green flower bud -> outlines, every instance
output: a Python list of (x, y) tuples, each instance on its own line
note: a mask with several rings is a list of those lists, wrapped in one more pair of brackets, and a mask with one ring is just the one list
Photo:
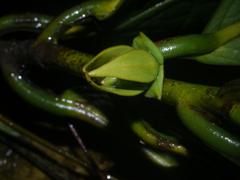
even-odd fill
[(142, 49), (146, 51), (152, 55), (158, 63), (159, 66), (158, 73), (155, 80), (149, 88), (147, 92), (145, 94), (146, 97), (161, 99), (162, 93), (163, 82), (164, 76), (164, 67), (163, 65), (164, 61), (163, 56), (161, 52), (157, 46), (145, 35), (143, 33), (139, 33), (141, 34), (133, 40), (133, 47), (140, 49)]
[[(159, 74), (159, 70), (160, 64), (158, 60), (150, 53), (143, 48), (134, 48), (129, 46), (123, 45), (119, 45), (104, 50), (94, 57), (89, 63), (84, 66), (83, 71), (85, 74), (87, 80), (95, 87), (101, 90), (124, 96), (134, 96), (149, 90), (149, 89), (153, 89), (152, 87)], [(141, 45), (141, 36), (139, 41), (138, 41)]]

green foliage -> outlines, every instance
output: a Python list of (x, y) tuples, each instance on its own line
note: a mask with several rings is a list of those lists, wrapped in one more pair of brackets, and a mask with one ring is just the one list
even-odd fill
[[(236, 38), (235, 38), (229, 42), (221, 46), (212, 52), (208, 54), (196, 57), (194, 58), (197, 60), (203, 63), (213, 64), (218, 65), (218, 64), (223, 65), (240, 65), (240, 37)], [(217, 31), (223, 28), (240, 20), (240, 1), (236, 0), (224, 0), (212, 19), (205, 28), (204, 33), (212, 33)]]

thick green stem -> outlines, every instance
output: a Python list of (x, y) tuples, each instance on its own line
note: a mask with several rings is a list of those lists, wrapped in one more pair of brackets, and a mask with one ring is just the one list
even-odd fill
[(217, 39), (214, 35), (210, 34), (203, 34), (199, 35), (195, 34), (197, 35), (190, 35), (175, 37), (163, 40), (156, 42), (156, 44), (162, 52), (165, 59), (169, 59), (179, 57), (190, 56), (208, 53), (215, 49), (219, 46)]
[(83, 66), (89, 62), (93, 57), (93, 56), (86, 53), (84, 53), (64, 47), (58, 45), (54, 45), (49, 43), (42, 43), (35, 47), (35, 51), (34, 53), (36, 56), (39, 64), (42, 65), (46, 65), (47, 67), (51, 66), (55, 67), (57, 66), (68, 71), (77, 75), (82, 75), (83, 71)]
[(176, 106), (180, 117), (187, 128), (188, 128), (204, 142), (211, 147), (225, 156), (232, 158), (239, 158), (240, 146), (240, 139), (222, 128), (216, 124), (219, 120), (220, 114), (224, 117), (229, 117), (229, 121), (230, 120), (234, 122), (237, 117), (239, 120), (239, 108), (234, 109), (235, 106), (239, 107), (238, 103), (229, 107), (229, 101), (223, 98), (220, 98), (218, 95), (219, 88), (206, 86), (187, 83), (173, 80), (165, 79), (163, 89), (163, 93), (162, 100), (167, 103)]
[[(24, 74), (24, 69), (21, 68), (23, 64), (27, 64), (22, 62), (29, 58), (30, 54), (24, 50), (25, 46), (20, 44), (2, 44), (8, 46), (9, 52), (7, 53), (2, 53), (1, 56), (2, 60), (1, 65), (2, 71), (7, 81), (14, 90), (23, 98), (28, 102), (35, 106), (45, 110), (52, 113), (63, 116), (71, 117), (85, 121), (99, 127), (106, 127), (108, 124), (108, 120), (104, 114), (100, 110), (95, 107), (91, 105), (85, 100), (78, 98), (78, 100), (76, 101), (63, 97), (57, 96), (46, 92), (32, 85), (26, 78)], [(80, 63), (82, 61), (77, 61)], [(31, 45), (26, 46), (32, 46)]]
[(175, 37), (160, 41), (156, 42), (156, 44), (162, 52), (165, 59), (168, 59), (180, 57), (186, 57), (205, 54), (210, 52), (214, 50), (224, 44), (240, 35), (240, 21), (238, 22), (218, 31), (214, 33), (206, 34), (195, 35), (191, 35)]
[(229, 118), (230, 121), (235, 123), (239, 125), (240, 123), (240, 104), (236, 101), (229, 100), (225, 98), (220, 97), (218, 93), (219, 92), (219, 88), (218, 87), (214, 87), (195, 84), (188, 83), (174, 80), (166, 79), (165, 79), (163, 88), (163, 92), (162, 101), (168, 104), (176, 106), (179, 104), (177, 103), (186, 102), (193, 102), (193, 103), (211, 110), (211, 111)]
[(179, 101), (186, 100), (190, 99), (190, 100), (198, 103), (202, 103), (203, 100), (208, 98), (213, 100), (212, 104), (215, 104), (217, 107), (217, 102), (213, 101), (215, 100), (214, 97), (216, 96), (218, 89), (217, 87), (206, 86), (197, 84), (193, 84), (175, 80), (167, 79), (165, 79), (164, 82), (163, 88), (163, 92), (162, 101), (168, 104), (176, 106)]
[(186, 102), (179, 103), (177, 108), (178, 110), (179, 115), (186, 127), (190, 129), (194, 134), (209, 146), (211, 147), (220, 153), (226, 156), (230, 157), (234, 159), (240, 159), (240, 139), (225, 130), (217, 125), (214, 121), (216, 121), (216, 117), (214, 115), (200, 107), (197, 106), (186, 101)]

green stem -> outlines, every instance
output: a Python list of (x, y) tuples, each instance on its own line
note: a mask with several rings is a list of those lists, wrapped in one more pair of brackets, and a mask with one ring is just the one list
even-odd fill
[(37, 59), (39, 64), (42, 65), (46, 65), (47, 67), (51, 66), (55, 67), (57, 66), (68, 71), (77, 75), (82, 75), (83, 71), (83, 66), (89, 62), (93, 57), (93, 56), (88, 54), (57, 45), (56, 45), (49, 43), (42, 43), (35, 47), (34, 51), (35, 55), (38, 59)]
[[(234, 117), (233, 120), (238, 122), (240, 120), (236, 118), (238, 115), (238, 111), (234, 111), (239, 107), (234, 104), (231, 109), (225, 105), (230, 104), (226, 101), (216, 96), (219, 89), (220, 88), (201, 85), (193, 84), (168, 79), (164, 79), (163, 93), (162, 97), (163, 101), (169, 104), (176, 105), (180, 100), (188, 98), (192, 100), (190, 101), (195, 101), (200, 104), (206, 106), (211, 109), (217, 109), (225, 115)], [(71, 50), (58, 46), (52, 45), (47, 43), (39, 46), (38, 50), (39, 56), (43, 55), (41, 63), (45, 64), (44, 59), (48, 59), (47, 63), (59, 66), (77, 74), (82, 74), (82, 68), (85, 63), (89, 62), (91, 55), (85, 55), (77, 51)]]
[(162, 101), (168, 104), (176, 106), (180, 101), (189, 99), (194, 102), (201, 104), (203, 103), (202, 99), (210, 99), (212, 100), (211, 105), (215, 104), (215, 106), (218, 106), (217, 102), (215, 102), (215, 98), (219, 88), (215, 87), (208, 86), (196, 84), (188, 83), (180, 81), (168, 79), (164, 80), (163, 90)]
[(176, 138), (166, 135), (162, 133), (158, 132), (151, 127), (147, 122), (143, 121), (134, 121), (131, 123), (131, 127), (134, 133), (146, 143), (152, 146), (161, 150), (167, 150), (167, 151), (176, 153), (184, 156), (188, 154), (188, 152), (186, 148), (178, 142)]
[[(72, 117), (83, 120), (92, 124), (99, 127), (105, 127), (108, 123), (108, 121), (104, 114), (95, 107), (91, 105), (85, 100), (71, 101), (65, 98), (61, 98), (48, 93), (30, 84), (25, 78), (22, 74), (20, 69), (18, 69), (19, 64), (13, 64), (18, 58), (11, 57), (10, 60), (11, 62), (1, 63), (2, 68), (6, 78), (8, 82), (15, 90), (22, 97), (27, 101), (36, 106), (49, 112), (56, 114), (65, 116)], [(47, 49), (47, 51), (42, 52), (44, 46), (39, 46), (37, 51), (42, 53), (38, 58), (44, 56), (44, 60), (51, 55), (55, 57), (49, 59), (53, 61), (44, 61), (50, 64), (57, 65), (66, 69), (74, 70), (78, 75), (82, 68), (81, 67), (91, 59), (91, 56), (83, 53), (80, 53), (76, 51), (62, 48), (52, 47), (45, 45), (45, 49)], [(22, 15), (11, 15), (0, 18), (0, 33), (8, 32), (13, 29), (18, 30), (22, 29), (33, 31), (42, 28), (48, 24), (51, 18), (47, 16), (36, 14), (26, 14)], [(28, 51), (23, 49), (17, 53), (22, 53)], [(16, 44), (16, 47), (13, 42), (12, 46), (18, 48)], [(42, 66), (43, 61), (39, 62)], [(77, 57), (78, 61), (74, 61)], [(5, 46), (3, 45), (5, 49), (7, 45)], [(32, 47), (26, 47), (27, 49)], [(6, 61), (5, 59), (0, 61)], [(26, 63), (32, 63), (31, 61)]]
[(202, 108), (195, 105), (190, 102), (185, 101), (178, 104), (178, 113), (183, 122), (187, 128), (188, 128), (199, 138), (209, 146), (211, 147), (220, 153), (226, 156), (236, 159), (240, 160), (240, 140), (239, 138), (234, 136), (220, 127), (215, 124), (216, 117), (212, 114), (210, 112), (206, 111)]
[(90, 0), (92, 1), (87, 1), (82, 3), (79, 5), (69, 9), (64, 12), (51, 22), (44, 30), (40, 35), (37, 40), (36, 39), (35, 45), (37, 45), (43, 42), (49, 41), (55, 43), (57, 43), (57, 39), (59, 38), (63, 31), (65, 31), (68, 27), (73, 25), (76, 21), (81, 21), (91, 16), (95, 16), (97, 19), (102, 20), (106, 19), (110, 16), (118, 9), (122, 2), (122, 0)]
[(163, 40), (156, 42), (157, 47), (158, 46), (162, 53), (164, 57), (164, 59), (169, 59), (179, 57), (190, 56), (202, 54), (210, 52), (218, 47), (219, 45), (215, 36), (211, 34), (203, 34), (199, 35), (195, 34), (197, 35), (190, 35), (175, 37)]
[(171, 168), (176, 167), (180, 164), (179, 163), (176, 157), (175, 158), (172, 154), (165, 152), (161, 152), (157, 151), (147, 148), (142, 148), (142, 150), (145, 156), (151, 161), (157, 165), (164, 168)]
[(164, 58), (167, 59), (181, 57), (186, 57), (205, 54), (210, 52), (214, 50), (224, 44), (240, 35), (240, 21), (238, 22), (218, 31), (214, 33), (197, 35), (190, 35), (175, 37), (164, 40), (163, 40), (156, 42), (156, 44), (159, 48), (163, 54)]
[[(52, 113), (63, 116), (72, 117), (78, 119), (83, 120), (98, 127), (105, 127), (108, 125), (108, 121), (105, 115), (99, 110), (95, 107), (91, 105), (85, 100), (80, 99), (80, 98), (76, 101), (63, 97), (56, 96), (46, 92), (32, 85), (25, 77), (23, 73), (23, 69), (20, 68), (22, 64), (19, 62), (19, 58), (23, 58), (27, 59), (27, 57), (21, 57), (18, 53), (20, 52), (8, 52), (8, 54), (2, 54), (3, 61), (1, 64), (2, 71), (7, 81), (12, 88), (23, 98), (28, 102), (35, 106)], [(16, 51), (17, 49), (12, 48)]]
[(240, 103), (236, 101), (229, 100), (225, 98), (223, 98), (218, 94), (219, 90), (219, 88), (218, 87), (214, 87), (195, 84), (188, 83), (169, 79), (164, 80), (162, 101), (168, 104), (176, 106), (180, 103), (186, 101), (192, 102), (197, 105), (205, 108), (209, 110), (225, 117), (228, 117), (229, 121), (230, 121), (238, 125), (240, 125)]
[[(26, 31), (34, 32), (36, 31), (38, 32), (45, 28), (52, 20), (53, 18), (50, 16), (39, 14), (28, 13), (26, 14), (13, 14), (0, 17), (0, 36), (11, 33), (11, 32)], [(71, 26), (73, 27), (68, 27), (61, 37), (61, 39), (72, 38), (74, 34), (80, 31), (83, 31), (85, 27), (84, 26), (76, 25)]]
[(84, 162), (82, 162), (79, 160), (77, 160), (67, 153), (66, 152), (56, 148), (52, 145), (50, 144), (46, 141), (40, 138), (28, 131), (22, 128), (3, 116), (1, 114), (0, 116), (0, 130), (10, 136), (33, 147), (51, 159), (55, 161), (65, 167), (77, 173), (82, 175), (89, 176), (89, 173), (87, 169), (88, 165)]
[(23, 76), (19, 74), (7, 69), (5, 65), (3, 72), (6, 79), (12, 88), (24, 99), (28, 102), (35, 106), (44, 110), (61, 116), (65, 116), (79, 119), (87, 122), (95, 126), (100, 127), (106, 127), (108, 123), (107, 119), (102, 112), (97, 109), (85, 101), (80, 100), (78, 101), (74, 101), (63, 98), (57, 96), (51, 95), (42, 90), (31, 85), (25, 80)]
[(194, 134), (209, 146), (230, 159), (235, 158), (240, 158), (240, 139), (234, 136), (216, 124), (220, 120), (216, 119), (221, 115), (226, 118), (229, 117), (228, 119), (234, 122), (235, 120), (232, 116), (239, 119), (239, 115), (240, 113), (239, 108), (235, 109), (234, 110), (235, 105), (239, 107), (239, 104), (235, 104), (230, 106), (229, 102), (225, 99), (218, 96), (219, 88), (206, 86), (187, 83), (173, 80), (165, 79), (163, 89), (163, 93), (162, 100), (167, 103), (175, 106), (178, 110), (179, 115), (183, 122), (185, 126), (191, 130)]
[(10, 15), (4, 16), (0, 18), (0, 36), (13, 31), (25, 30), (24, 31), (28, 30), (33, 31), (38, 31), (42, 29), (47, 26), (52, 19), (50, 16), (48, 16), (40, 14), (14, 14)]

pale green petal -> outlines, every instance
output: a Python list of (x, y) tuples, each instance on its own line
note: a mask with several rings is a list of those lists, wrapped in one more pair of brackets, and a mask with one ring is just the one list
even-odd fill
[(146, 51), (140, 50), (132, 50), (128, 52), (103, 65), (98, 68), (93, 70), (88, 73), (90, 77), (103, 77), (108, 76), (115, 77), (121, 79), (132, 81), (147, 83), (153, 81), (156, 77), (158, 69), (158, 64), (154, 58), (148, 53)]

